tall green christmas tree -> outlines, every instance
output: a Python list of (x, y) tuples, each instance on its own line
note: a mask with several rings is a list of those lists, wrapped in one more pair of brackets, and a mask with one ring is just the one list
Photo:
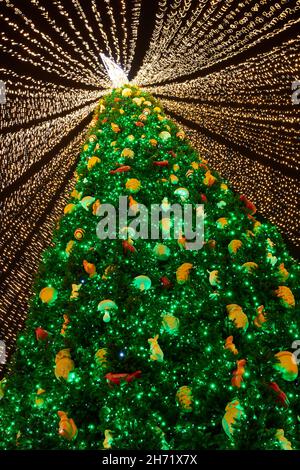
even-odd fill
[[(257, 216), (254, 203), (235, 193), (191, 146), (183, 131), (167, 118), (157, 100), (137, 87), (128, 85), (115, 89), (99, 102), (76, 172), (77, 183), (54, 235), (53, 244), (45, 253), (38, 273), (25, 329), (18, 339), (16, 352), (0, 390), (0, 449), (300, 449), (299, 423), (300, 409), (296, 340), (299, 336), (299, 267), (289, 255), (277, 229)], [(127, 238), (103, 239), (96, 234), (101, 207), (106, 203), (118, 207), (119, 196), (125, 196), (129, 208), (138, 213), (138, 205), (187, 203), (204, 205), (204, 247), (199, 250), (188, 250), (186, 235), (158, 240), (136, 238), (132, 227), (123, 227)], [(166, 221), (162, 215), (160, 226), (164, 230)]]

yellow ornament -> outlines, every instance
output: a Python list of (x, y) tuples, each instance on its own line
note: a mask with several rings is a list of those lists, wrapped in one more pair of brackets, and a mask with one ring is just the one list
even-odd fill
[(248, 327), (249, 324), (247, 316), (239, 305), (235, 304), (230, 304), (226, 306), (226, 308), (229, 319), (235, 324), (236, 328), (241, 328), (246, 331)]
[(113, 438), (110, 430), (105, 430), (105, 438), (103, 442), (103, 447), (106, 449), (111, 449), (113, 441)]
[(295, 300), (294, 296), (292, 292), (288, 287), (284, 286), (279, 286), (277, 290), (275, 290), (275, 295), (276, 293), (277, 297), (281, 299), (282, 304), (286, 307), (290, 308), (291, 307), (295, 307)]
[(292, 447), (291, 443), (284, 435), (284, 430), (282, 429), (277, 429), (276, 432), (275, 436), (279, 443), (282, 450), (293, 450)]
[(219, 228), (223, 228), (228, 225), (228, 221), (227, 218), (223, 217), (220, 218), (216, 221), (217, 225)]
[(181, 387), (180, 387), (176, 394), (176, 398), (180, 406), (183, 410), (187, 412), (191, 412), (192, 411), (192, 407), (193, 399), (191, 388), (187, 386), (183, 386)]
[(74, 368), (74, 363), (71, 357), (70, 353), (70, 349), (64, 349), (59, 351), (56, 355), (55, 362), (56, 364), (54, 372), (57, 379), (61, 379), (62, 378), (66, 380), (68, 380), (69, 374)]
[(85, 144), (83, 148), (84, 151), (87, 151), (89, 147), (88, 144)]
[(94, 203), (95, 199), (95, 198), (91, 196), (87, 196), (82, 199), (81, 199), (80, 203), (83, 208), (87, 211), (89, 210), (90, 206)]
[(171, 134), (170, 133), (166, 131), (162, 131), (161, 133), (160, 131), (159, 138), (164, 141), (165, 141), (171, 138)]
[(72, 284), (72, 291), (70, 297), (70, 299), (75, 299), (79, 297), (79, 291), (82, 285), (80, 284)]
[(40, 395), (42, 395), (46, 392), (44, 391), (46, 390), (39, 388), (36, 393), (36, 395), (35, 402), (36, 406), (40, 407), (43, 406), (44, 402), (44, 400), (43, 396)]
[(228, 336), (225, 341), (224, 349), (228, 349), (229, 350), (235, 355), (239, 354), (238, 353), (238, 351), (234, 343), (233, 342), (233, 336), (231, 335), (232, 336)]
[(176, 175), (172, 174), (171, 173), (170, 178), (171, 184), (178, 184), (179, 179), (178, 178)]
[(122, 152), (121, 151), (121, 156), (126, 158), (130, 158), (130, 159), (134, 158), (134, 153), (131, 149), (127, 148), (124, 148)]
[(92, 156), (88, 161), (87, 166), (88, 170), (90, 170), (96, 165), (101, 162), (100, 158), (99, 158), (96, 156)]
[(155, 146), (153, 147), (157, 146), (157, 140), (155, 139), (150, 139), (149, 142), (151, 145), (151, 146)]
[(96, 267), (93, 263), (89, 263), (87, 260), (83, 260), (83, 265), (85, 272), (89, 274), (89, 277), (93, 277), (96, 273)]
[(179, 171), (180, 167), (178, 164), (174, 164), (173, 167), (173, 171), (175, 172)]
[(96, 352), (95, 357), (97, 364), (101, 366), (102, 368), (106, 368), (108, 367), (107, 352), (107, 348), (101, 348)]
[(98, 199), (93, 203), (92, 210), (93, 215), (97, 215), (97, 211), (98, 209), (101, 205), (100, 200)]
[(218, 270), (214, 270), (210, 272), (209, 273), (209, 282), (212, 286), (216, 286), (218, 285), (220, 281), (219, 280), (219, 272)]
[(74, 246), (75, 241), (73, 240), (71, 240), (67, 243), (66, 248), (65, 250), (68, 255), (69, 255), (72, 250)]
[(160, 243), (159, 243), (154, 247), (153, 251), (155, 255), (159, 260), (163, 261), (169, 258), (170, 254), (170, 250), (167, 246)]
[(55, 288), (51, 287), (44, 287), (40, 292), (39, 296), (42, 302), (48, 304), (52, 304), (57, 298), (58, 294)]
[(278, 268), (278, 276), (280, 279), (280, 281), (284, 282), (288, 279), (289, 275), (289, 273), (284, 266), (284, 263), (281, 263)]
[(222, 420), (222, 426), (225, 432), (229, 438), (233, 438), (232, 437), (234, 431), (234, 427), (235, 422), (241, 418), (243, 414), (243, 409), (240, 404), (240, 402), (236, 399), (234, 399), (226, 405), (225, 412), (224, 416)]
[(128, 134), (127, 140), (131, 142), (135, 140), (135, 139), (134, 135), (130, 134), (129, 136)]
[(132, 90), (129, 88), (124, 88), (122, 91), (122, 96), (125, 97), (131, 97), (132, 95)]
[(78, 192), (75, 188), (71, 193), (70, 195), (72, 195), (70, 196), (76, 199), (80, 199), (82, 195), (82, 193)]
[(221, 183), (220, 187), (221, 189), (222, 190), (226, 192), (228, 191), (228, 187), (225, 183)]
[(162, 315), (162, 325), (166, 332), (173, 335), (177, 335), (178, 334), (179, 324), (179, 319), (176, 317), (172, 315), (168, 314), (164, 315)]
[(188, 281), (191, 269), (192, 269), (193, 265), (194, 264), (188, 263), (184, 263), (177, 269), (176, 273), (176, 277), (177, 281), (179, 284), (183, 284)]
[(113, 132), (118, 133), (121, 131), (120, 127), (116, 124), (115, 123), (111, 123), (111, 127), (113, 131)]
[(79, 228), (74, 231), (74, 236), (76, 239), (76, 240), (80, 241), (84, 238), (85, 232), (85, 230), (81, 228)]
[(117, 306), (115, 302), (109, 299), (104, 299), (106, 300), (102, 300), (98, 305), (98, 311), (99, 311), (105, 314), (103, 316), (103, 321), (107, 323), (108, 322), (111, 320), (111, 313), (116, 310), (117, 310)]
[(236, 254), (239, 249), (241, 248), (242, 244), (243, 243), (239, 240), (232, 240), (228, 245), (228, 250), (230, 254)]
[(153, 110), (158, 113), (161, 112), (161, 108), (160, 108), (156, 106), (156, 108), (155, 106)]
[(216, 178), (212, 175), (210, 171), (207, 171), (205, 174), (205, 176), (203, 180), (203, 184), (204, 184), (209, 187), (210, 187), (216, 182)]
[(181, 140), (183, 140), (185, 138), (185, 134), (183, 130), (179, 130), (176, 134), (177, 137)]
[(1, 381), (0, 379), (0, 400), (4, 397), (5, 391), (6, 380), (4, 377)]
[(293, 381), (297, 378), (298, 374), (298, 368), (294, 354), (288, 351), (281, 351), (274, 355), (277, 361), (273, 366), (281, 375), (284, 380), (289, 381)]
[(64, 214), (68, 214), (73, 212), (75, 210), (76, 206), (75, 204), (71, 203), (69, 204), (67, 204), (64, 209)]
[(102, 276), (103, 281), (104, 280), (107, 280), (110, 274), (114, 272), (115, 271), (115, 267), (114, 265), (110, 265), (105, 268), (104, 273)]
[(163, 362), (164, 356), (163, 352), (160, 347), (158, 343), (159, 334), (158, 336), (157, 334), (154, 338), (150, 338), (149, 337), (148, 342), (150, 345), (150, 350), (151, 356), (150, 354), (150, 359), (154, 361)]
[(142, 99), (138, 97), (135, 97), (131, 100), (138, 106), (142, 106), (140, 105), (144, 102), (143, 101)]
[(249, 273), (251, 273), (258, 268), (258, 265), (254, 262), (247, 262), (242, 265), (242, 268)]
[(125, 185), (127, 190), (132, 193), (136, 193), (139, 192), (140, 188), (141, 188), (141, 184), (139, 180), (134, 178), (132, 178), (127, 180), (126, 185)]
[(267, 319), (264, 312), (264, 306), (262, 305), (256, 309), (257, 313), (257, 315), (253, 321), (254, 325), (259, 328), (261, 328), (263, 325), (267, 320)]
[(78, 431), (74, 421), (73, 420), (73, 419), (68, 418), (67, 414), (63, 411), (58, 411), (58, 415), (60, 419), (59, 426), (59, 430), (58, 432), (60, 436), (69, 441), (70, 441), (76, 438), (77, 436)]

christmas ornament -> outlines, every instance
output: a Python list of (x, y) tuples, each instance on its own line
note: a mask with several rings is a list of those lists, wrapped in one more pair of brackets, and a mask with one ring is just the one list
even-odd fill
[(167, 246), (160, 243), (159, 243), (157, 244), (156, 244), (153, 250), (154, 254), (160, 261), (164, 261), (168, 259), (171, 253), (169, 248)]
[(282, 391), (276, 382), (270, 382), (269, 387), (274, 393), (275, 399), (275, 401), (281, 405), (286, 408), (288, 408), (289, 404), (289, 401), (286, 394)]
[(241, 384), (243, 380), (243, 376), (245, 372), (245, 367), (246, 361), (245, 359), (241, 359), (241, 360), (236, 361), (237, 368), (233, 371), (233, 376), (231, 380), (232, 387), (233, 386), (239, 388), (240, 388)]
[(111, 128), (113, 132), (118, 133), (121, 131), (120, 127), (116, 124), (115, 123), (111, 123)]
[(291, 443), (284, 435), (284, 430), (282, 429), (277, 429), (276, 432), (275, 436), (278, 441), (280, 445), (281, 449), (286, 450), (293, 450), (292, 447)]
[(114, 170), (110, 170), (110, 172), (108, 173), (115, 175), (113, 174), (128, 172), (132, 169), (131, 168), (129, 165), (123, 165)]
[(187, 188), (181, 187), (179, 188), (178, 188), (174, 191), (174, 195), (178, 196), (182, 202), (185, 202), (189, 197), (189, 192)]
[(162, 325), (166, 332), (173, 335), (177, 335), (178, 334), (179, 324), (179, 319), (176, 317), (172, 315), (168, 314), (164, 315), (162, 315)]
[(81, 199), (80, 203), (83, 208), (87, 211), (89, 210), (90, 206), (94, 203), (95, 199), (96, 198), (89, 196), (87, 196), (82, 199)]
[(73, 212), (75, 210), (76, 206), (75, 204), (71, 203), (69, 204), (67, 204), (64, 209), (64, 214), (68, 214)]
[(117, 306), (115, 302), (109, 299), (104, 299), (106, 300), (102, 300), (98, 305), (98, 311), (102, 312), (103, 313), (104, 311), (103, 320), (105, 322), (109, 322), (111, 319), (111, 314), (115, 311), (117, 310)]
[(256, 208), (254, 204), (249, 200), (247, 199), (245, 195), (241, 195), (240, 198), (240, 200), (244, 203), (245, 207), (247, 210), (251, 215), (255, 214), (256, 210)]
[(75, 299), (79, 297), (79, 291), (81, 287), (81, 284), (72, 284), (72, 289), (70, 297), (70, 299)]
[(103, 276), (102, 277), (103, 280), (107, 280), (110, 275), (114, 272), (116, 268), (115, 265), (109, 265), (105, 268)]
[(92, 211), (93, 215), (98, 215), (98, 210), (101, 206), (100, 200), (98, 198), (94, 203), (92, 207)]
[(131, 97), (132, 95), (132, 90), (129, 88), (124, 88), (122, 91), (122, 96), (125, 97)]
[(243, 264), (242, 267), (246, 272), (251, 273), (257, 269), (258, 267), (258, 265), (254, 262), (247, 262)]
[(179, 180), (177, 176), (173, 174), (170, 175), (170, 180), (171, 184), (175, 184), (174, 185), (178, 184)]
[[(171, 134), (170, 133), (166, 131), (162, 131), (161, 133), (160, 131), (159, 137), (161, 140), (166, 141), (171, 138)], [(154, 109), (155, 111), (155, 108)]]
[(143, 291), (147, 290), (151, 288), (151, 280), (148, 276), (142, 275), (135, 277), (133, 281), (133, 286), (138, 289), (142, 291)]
[(121, 156), (125, 158), (130, 158), (130, 159), (134, 158), (134, 151), (128, 148), (124, 148), (122, 152), (121, 151)]
[(225, 343), (224, 348), (229, 350), (235, 355), (239, 354), (238, 353), (238, 351), (233, 342), (233, 336), (228, 336), (225, 341)]
[(223, 217), (220, 218), (216, 221), (218, 228), (222, 228), (221, 229), (227, 226), (228, 225), (228, 221), (227, 218)]
[(241, 328), (245, 331), (247, 330), (249, 322), (248, 321), (247, 315), (245, 314), (240, 306), (236, 304), (230, 304), (226, 306), (226, 308), (229, 319), (235, 324), (236, 328)]
[(180, 387), (176, 394), (176, 397), (177, 401), (182, 409), (186, 412), (191, 412), (192, 410), (193, 399), (192, 392), (191, 388), (187, 386), (183, 386), (181, 387)]
[(96, 267), (93, 263), (89, 263), (87, 260), (83, 260), (83, 265), (85, 272), (89, 274), (89, 277), (93, 277), (96, 273)]
[(99, 158), (96, 156), (92, 156), (88, 161), (87, 166), (88, 170), (90, 170), (96, 165), (101, 162), (100, 158)]
[(125, 186), (128, 191), (132, 193), (136, 193), (140, 191), (141, 187), (141, 183), (138, 179), (132, 178), (133, 179), (128, 179)]
[(203, 180), (203, 184), (209, 187), (210, 187), (216, 182), (216, 178), (212, 175), (210, 171), (207, 171)]
[(71, 240), (67, 243), (66, 248), (65, 250), (68, 255), (70, 254), (74, 246), (75, 242), (74, 240)]
[(288, 287), (284, 286), (279, 286), (277, 290), (275, 290), (275, 295), (276, 293), (277, 297), (281, 299), (281, 304), (288, 308), (293, 307), (295, 307), (295, 300), (294, 296), (292, 292)]
[(132, 382), (135, 378), (137, 378), (141, 377), (142, 372), (139, 370), (132, 373), (109, 373), (105, 375), (105, 377), (111, 384), (120, 385), (121, 381), (124, 381), (128, 383)]
[(0, 400), (4, 397), (5, 393), (6, 380), (4, 377), (1, 381), (0, 379)]
[(44, 397), (42, 396), (46, 391), (44, 389), (40, 388), (39, 387), (36, 393), (35, 403), (37, 407), (42, 407), (44, 403)]
[(138, 106), (142, 106), (140, 105), (144, 102), (143, 101), (142, 99), (138, 97), (135, 97), (131, 100)]
[(113, 439), (111, 431), (111, 430), (106, 429), (104, 432), (105, 438), (103, 442), (103, 445), (104, 449), (111, 449), (112, 447)]
[(220, 282), (219, 279), (218, 274), (219, 276), (219, 272), (218, 270), (214, 270), (210, 272), (209, 273), (209, 283), (213, 286), (217, 286), (219, 283)]
[(273, 366), (280, 374), (283, 379), (287, 381), (293, 381), (297, 378), (298, 374), (298, 367), (294, 356), (292, 352), (286, 351), (281, 351), (274, 355), (277, 361)]
[(39, 341), (44, 341), (48, 338), (49, 334), (47, 331), (40, 327), (39, 327), (35, 329), (35, 330), (36, 339)]
[(164, 356), (163, 352), (160, 347), (158, 343), (158, 341), (159, 335), (155, 335), (154, 338), (150, 338), (149, 337), (148, 342), (150, 345), (150, 350), (151, 356), (150, 354), (150, 359), (154, 361), (163, 362)]
[(85, 234), (85, 230), (81, 228), (79, 228), (74, 231), (74, 236), (76, 240), (80, 241), (84, 238)]
[(259, 328), (263, 326), (263, 323), (267, 321), (267, 319), (264, 312), (264, 306), (262, 305), (256, 309), (257, 313), (257, 315), (253, 321), (254, 325)]
[(108, 367), (108, 363), (107, 354), (108, 353), (107, 348), (102, 348), (98, 350), (95, 355), (96, 363), (104, 369)]
[(236, 254), (239, 249), (241, 248), (242, 244), (243, 243), (239, 240), (232, 240), (228, 245), (228, 250), (230, 254)]
[(58, 432), (60, 436), (69, 441), (70, 441), (76, 438), (77, 436), (78, 431), (74, 421), (70, 418), (68, 418), (68, 414), (63, 411), (58, 411), (58, 415), (60, 419), (59, 426), (59, 430)]
[(69, 316), (66, 314), (64, 314), (63, 317), (64, 321), (60, 334), (63, 336), (65, 336), (68, 325), (70, 322)]
[(278, 278), (279, 278), (281, 282), (285, 282), (288, 278), (289, 277), (289, 273), (284, 266), (284, 263), (281, 263), (278, 268)]
[(71, 192), (70, 196), (76, 199), (81, 199), (82, 193), (78, 191), (75, 189)]
[(183, 130), (179, 130), (176, 134), (177, 137), (181, 140), (183, 140), (185, 138), (185, 134)]
[(162, 161), (154, 161), (152, 162), (153, 166), (160, 167), (168, 167), (169, 165), (169, 164), (168, 160), (164, 160)]
[(151, 146), (155, 146), (153, 147), (157, 146), (157, 140), (155, 139), (150, 139), (149, 142), (151, 145)]
[(57, 379), (61, 379), (62, 378), (66, 380), (68, 380), (69, 374), (74, 368), (74, 363), (71, 357), (70, 353), (70, 349), (62, 349), (56, 354), (55, 363), (56, 363), (55, 370), (54, 372)]
[(240, 402), (236, 399), (234, 399), (226, 405), (225, 412), (224, 416), (222, 420), (222, 426), (225, 432), (229, 438), (232, 438), (232, 435), (234, 431), (234, 427), (233, 427), (237, 420), (238, 420), (242, 417), (243, 413), (243, 409), (240, 404)]
[(58, 293), (55, 288), (51, 287), (46, 287), (42, 289), (41, 290), (39, 296), (39, 297), (43, 303), (50, 304), (54, 303), (58, 296)]
[(169, 279), (165, 276), (163, 276), (160, 278), (161, 286), (165, 289), (169, 289), (173, 287), (173, 285)]
[(176, 277), (177, 281), (179, 284), (183, 284), (188, 281), (191, 269), (192, 269), (193, 265), (190, 263), (184, 263), (177, 269), (176, 273)]
[(134, 253), (136, 252), (136, 250), (133, 245), (133, 241), (131, 240), (123, 240), (122, 243), (123, 251), (125, 255), (127, 252)]
[(272, 266), (276, 266), (275, 265), (277, 262), (277, 257), (272, 255), (272, 253), (267, 253), (267, 262), (269, 262)]

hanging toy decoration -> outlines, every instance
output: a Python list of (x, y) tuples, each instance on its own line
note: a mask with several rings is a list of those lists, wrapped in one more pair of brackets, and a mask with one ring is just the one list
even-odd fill
[(75, 423), (72, 418), (68, 418), (68, 414), (63, 411), (58, 411), (58, 415), (60, 419), (59, 426), (59, 430), (58, 432), (60, 436), (69, 441), (70, 441), (76, 438), (77, 436), (78, 431), (76, 426)]
[(39, 327), (35, 329), (35, 333), (37, 341), (44, 341), (48, 339), (49, 333), (44, 329), (40, 327)]
[(77, 228), (74, 232), (74, 236), (76, 240), (80, 241), (84, 238), (85, 234), (85, 230), (81, 228)]
[(80, 203), (83, 208), (87, 211), (89, 211), (89, 209), (95, 201), (95, 197), (89, 196), (87, 196), (82, 199), (81, 199)]
[(145, 291), (150, 289), (151, 287), (151, 280), (148, 276), (142, 275), (135, 277), (132, 284), (133, 284), (134, 287), (142, 291)]
[(105, 375), (105, 377), (108, 381), (110, 384), (119, 385), (120, 385), (121, 381), (124, 381), (128, 383), (132, 382), (135, 379), (141, 377), (142, 371), (138, 370), (132, 373), (109, 373)]
[(203, 184), (209, 187), (210, 187), (216, 182), (216, 178), (212, 175), (210, 171), (208, 170), (205, 174), (205, 176), (203, 180)]
[(168, 259), (171, 253), (169, 248), (167, 246), (160, 243), (159, 243), (157, 244), (156, 244), (153, 250), (154, 254), (160, 261), (164, 261)]
[(184, 263), (177, 269), (176, 273), (176, 277), (178, 284), (183, 284), (187, 282), (189, 278), (192, 267), (193, 269), (193, 264), (189, 263)]
[(257, 263), (253, 262), (247, 262), (243, 264), (242, 267), (246, 272), (250, 273), (250, 274), (254, 272), (258, 267)]
[[(166, 131), (162, 131), (161, 133), (160, 131), (159, 137), (162, 141), (166, 141), (171, 138), (171, 134), (170, 133)], [(154, 110), (155, 112), (155, 107)]]
[(117, 310), (117, 306), (115, 302), (109, 299), (104, 299), (106, 300), (102, 300), (98, 305), (98, 311), (102, 312), (103, 313), (104, 311), (103, 320), (103, 321), (107, 323), (108, 322), (111, 320), (111, 314)]
[(231, 439), (234, 431), (234, 427), (233, 427), (237, 420), (238, 420), (242, 417), (243, 413), (243, 408), (242, 408), (238, 399), (234, 399), (226, 405), (225, 412), (224, 416), (222, 420), (222, 426), (225, 432), (230, 439)]
[(154, 338), (150, 338), (149, 337), (148, 342), (150, 345), (150, 354), (151, 352), (150, 359), (153, 361), (163, 362), (164, 356), (164, 354), (159, 345), (158, 342), (159, 335), (155, 335)]
[(289, 401), (286, 394), (282, 391), (276, 382), (270, 382), (269, 387), (269, 389), (273, 391), (274, 392), (275, 400), (277, 403), (286, 408), (288, 408), (289, 404)]
[(39, 296), (42, 302), (50, 305), (51, 304), (55, 302), (58, 296), (58, 294), (57, 290), (53, 287), (46, 287), (42, 289), (41, 290)]
[(182, 202), (185, 202), (189, 197), (189, 193), (188, 189), (183, 187), (179, 187), (174, 191), (174, 195), (179, 197)]
[(236, 254), (239, 249), (241, 248), (242, 244), (243, 243), (239, 240), (232, 240), (228, 245), (228, 250), (230, 254)]
[(76, 205), (72, 203), (70, 203), (66, 205), (64, 209), (64, 213), (65, 215), (70, 213), (74, 212), (74, 211), (76, 207)]
[(42, 407), (44, 403), (44, 396), (43, 396), (46, 391), (44, 389), (40, 388), (39, 387), (36, 393), (35, 402), (35, 403), (37, 407)]
[(281, 301), (282, 305), (288, 308), (295, 307), (295, 300), (294, 296), (292, 292), (288, 287), (284, 286), (279, 286), (277, 290), (275, 290), (275, 293), (277, 297), (281, 299)]
[(284, 430), (282, 429), (277, 429), (276, 432), (275, 436), (279, 443), (282, 450), (293, 450), (292, 447), (291, 443), (284, 435)]
[(281, 351), (274, 355), (277, 361), (273, 366), (281, 375), (284, 380), (289, 381), (293, 381), (297, 378), (298, 374), (298, 368), (296, 360), (294, 354), (288, 351)]
[(70, 322), (70, 319), (68, 315), (66, 314), (64, 314), (63, 316), (64, 322), (60, 333), (63, 337), (64, 336), (66, 335), (66, 331)]
[(230, 351), (235, 355), (239, 354), (238, 353), (238, 351), (234, 343), (233, 342), (233, 336), (231, 335), (232, 336), (228, 336), (225, 341), (224, 349), (228, 349)]
[(103, 445), (104, 449), (111, 449), (112, 447), (113, 439), (111, 431), (111, 430), (106, 429), (104, 432), (105, 438), (103, 442)]
[(219, 218), (216, 222), (219, 229), (220, 228), (222, 229), (228, 225), (228, 219), (224, 217)]
[(169, 277), (163, 276), (160, 279), (161, 285), (163, 288), (164, 289), (171, 289), (173, 286), (172, 282), (167, 278)]
[(246, 361), (245, 359), (241, 359), (241, 360), (236, 361), (237, 368), (233, 371), (233, 376), (231, 380), (232, 387), (233, 386), (239, 388), (240, 388), (241, 384), (243, 381), (243, 376), (245, 373), (245, 367)]
[(1, 381), (0, 379), (0, 400), (4, 397), (5, 393), (6, 380), (4, 377)]
[(138, 179), (132, 178), (130, 179), (128, 179), (125, 186), (128, 191), (132, 193), (136, 193), (140, 191), (141, 187), (141, 183)]
[(209, 273), (209, 281), (210, 285), (215, 286), (216, 286), (220, 283), (219, 278), (219, 272), (218, 270), (214, 270), (210, 272)]
[(55, 362), (56, 364), (54, 372), (57, 379), (61, 379), (62, 378), (66, 380), (67, 382), (69, 375), (69, 374), (74, 368), (74, 363), (71, 357), (70, 353), (70, 349), (64, 349), (59, 351), (56, 355)]
[(242, 328), (245, 332), (247, 329), (249, 324), (247, 315), (245, 314), (240, 306), (236, 304), (230, 304), (226, 306), (226, 308), (229, 319), (235, 324), (236, 328)]
[(261, 328), (263, 325), (267, 320), (266, 316), (264, 312), (264, 306), (262, 305), (256, 309), (257, 315), (253, 321), (254, 325), (258, 328)]
[(178, 334), (179, 324), (179, 319), (176, 317), (172, 315), (168, 314), (164, 315), (162, 315), (162, 325), (165, 331), (170, 334), (172, 335), (176, 335)]
[(74, 240), (71, 240), (67, 243), (65, 251), (69, 256), (74, 246), (75, 242)]
[(288, 278), (289, 277), (289, 273), (285, 267), (284, 268), (284, 263), (281, 263), (278, 268), (278, 273), (277, 275), (281, 282), (285, 282)]
[(192, 410), (193, 399), (192, 392), (191, 388), (187, 386), (184, 386), (180, 387), (176, 394), (176, 399), (183, 411), (187, 412), (191, 412)]
[(96, 352), (95, 357), (96, 363), (104, 369), (105, 369), (108, 367), (108, 363), (107, 354), (108, 353), (107, 348), (101, 348)]
[(82, 286), (82, 284), (72, 284), (72, 289), (70, 297), (70, 299), (77, 299), (79, 296), (79, 291)]
[(124, 148), (121, 153), (121, 157), (132, 159), (134, 158), (134, 151), (129, 148)]
[(93, 157), (89, 158), (87, 165), (88, 170), (91, 170), (93, 167), (101, 162), (100, 158), (99, 158), (96, 156), (91, 156)]
[(96, 267), (93, 263), (89, 263), (87, 260), (83, 260), (83, 266), (86, 273), (88, 273), (90, 278), (94, 276), (95, 276), (96, 272)]

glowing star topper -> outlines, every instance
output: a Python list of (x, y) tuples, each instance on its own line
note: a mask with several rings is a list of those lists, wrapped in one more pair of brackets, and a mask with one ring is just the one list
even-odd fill
[(106, 70), (111, 80), (113, 87), (117, 88), (120, 87), (125, 84), (129, 83), (128, 77), (127, 76), (123, 70), (109, 58), (102, 53), (100, 53), (100, 56)]

